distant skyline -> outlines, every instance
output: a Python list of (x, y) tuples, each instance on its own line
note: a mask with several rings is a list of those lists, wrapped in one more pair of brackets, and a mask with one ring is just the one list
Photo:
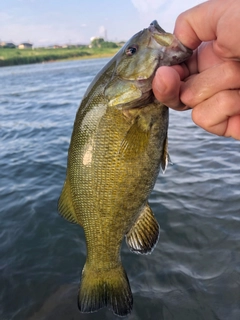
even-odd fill
[(50, 0), (46, 1), (40, 0), (8, 0), (1, 2), (0, 13), (0, 41), (12, 42), (16, 44), (23, 42), (31, 42), (35, 47), (59, 44), (88, 44), (91, 37), (107, 37), (107, 41), (126, 41), (134, 34), (140, 30), (147, 27), (154, 19), (158, 20), (161, 27), (167, 31), (172, 32), (177, 16), (182, 12), (198, 4), (204, 2), (199, 0), (117, 0), (114, 1), (110, 0)]

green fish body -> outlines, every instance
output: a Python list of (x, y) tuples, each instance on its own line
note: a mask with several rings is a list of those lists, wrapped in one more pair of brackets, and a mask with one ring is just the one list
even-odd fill
[(79, 309), (83, 312), (93, 312), (105, 306), (109, 307), (117, 315), (124, 316), (131, 312), (133, 300), (128, 278), (121, 264), (120, 250), (124, 236), (131, 251), (144, 254), (150, 253), (157, 242), (159, 235), (159, 226), (148, 203), (148, 198), (153, 188), (160, 169), (165, 170), (168, 160), (167, 146), (168, 108), (156, 100), (152, 92), (151, 85), (156, 69), (162, 65), (170, 65), (180, 63), (191, 55), (191, 51), (185, 47), (171, 34), (165, 33), (154, 20), (150, 27), (134, 35), (99, 73), (90, 85), (83, 99), (76, 116), (68, 156), (68, 161), (66, 178), (60, 198), (58, 206), (60, 214), (72, 223), (76, 223), (82, 226), (85, 234), (87, 249), (87, 256), (85, 265), (83, 270), (79, 292)]

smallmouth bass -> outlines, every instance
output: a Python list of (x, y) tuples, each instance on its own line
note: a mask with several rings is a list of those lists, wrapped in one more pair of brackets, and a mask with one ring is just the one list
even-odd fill
[(172, 34), (167, 33), (158, 25), (157, 21), (153, 21), (150, 26), (133, 36), (107, 64), (98, 74), (88, 88), (84, 96), (76, 116), (69, 151), (66, 178), (58, 204), (58, 208), (61, 215), (72, 223), (77, 223), (83, 227), (86, 239), (87, 253), (86, 263), (83, 269), (79, 291), (78, 304), (81, 312), (93, 312), (105, 306), (111, 309), (116, 315), (125, 316), (131, 312), (133, 303), (132, 295), (128, 279), (121, 263), (120, 250), (124, 236), (131, 251), (143, 254), (151, 253), (159, 238), (159, 226), (148, 203), (148, 198), (155, 184), (160, 168), (164, 171), (168, 163), (167, 140), (168, 118), (168, 108), (154, 98), (151, 85), (157, 68), (162, 65), (171, 65), (181, 63), (191, 55), (192, 51), (183, 46)]

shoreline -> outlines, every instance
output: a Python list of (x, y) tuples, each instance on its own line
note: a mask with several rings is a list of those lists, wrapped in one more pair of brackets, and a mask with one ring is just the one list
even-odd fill
[[(69, 61), (86, 60), (105, 58), (110, 58), (114, 56), (116, 54), (96, 55), (92, 54), (94, 55), (88, 56), (73, 57), (68, 58), (58, 59), (46, 61), (39, 62), (33, 63), (28, 63), (31, 64), (43, 64), (59, 62)], [(19, 66), (22, 65), (27, 65), (25, 64), (19, 64)], [(16, 65), (12, 65), (8, 67), (14, 66), (18, 66)], [(7, 67), (9, 66), (4, 66)], [(1, 69), (1, 65), (0, 67)]]
[(114, 56), (120, 49), (120, 48), (102, 50), (98, 49), (93, 50), (75, 49), (69, 49), (64, 51), (63, 49), (53, 49), (49, 50), (45, 49), (23, 50), (11, 49), (10, 50), (4, 49), (0, 50), (0, 67), (8, 67), (20, 65), (24, 65), (42, 63), (49, 63), (61, 61), (82, 60), (86, 59), (90, 59), (105, 58)]

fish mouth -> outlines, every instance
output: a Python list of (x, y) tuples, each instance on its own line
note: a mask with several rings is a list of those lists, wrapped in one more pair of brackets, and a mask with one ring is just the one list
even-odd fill
[(162, 51), (163, 52), (162, 63), (159, 64), (161, 65), (172, 65), (179, 64), (187, 59), (192, 55), (193, 51), (181, 43), (176, 37), (176, 36), (170, 33), (165, 32), (159, 25), (156, 19), (149, 25), (148, 29), (152, 36), (152, 40), (153, 38), (158, 46), (159, 45), (163, 48)]
[(164, 29), (161, 28), (158, 23), (157, 20), (153, 20), (150, 24), (149, 28), (148, 28), (150, 32), (155, 33), (153, 32), (166, 33), (164, 30)]

